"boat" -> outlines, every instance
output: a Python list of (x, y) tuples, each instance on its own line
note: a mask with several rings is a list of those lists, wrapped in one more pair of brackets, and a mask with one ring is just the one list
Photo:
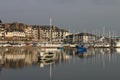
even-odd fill
[(109, 48), (111, 45), (108, 43), (95, 43), (94, 46), (96, 48)]
[(117, 43), (116, 41), (116, 47), (115, 45), (116, 48), (120, 48), (120, 41), (118, 41)]
[(82, 52), (86, 52), (87, 50), (88, 49), (82, 46), (78, 45), (76, 47), (78, 53)]
[(41, 48), (62, 48), (63, 47), (62, 44), (48, 43), (50, 42), (46, 43), (48, 42), (39, 44)]
[(69, 45), (71, 48), (75, 48), (77, 44), (71, 44)]
[(50, 33), (51, 37), (50, 35), (50, 41), (48, 42), (44, 42), (38, 45), (42, 48), (63, 48), (63, 47), (62, 43), (54, 43), (52, 40), (52, 29), (51, 31), (52, 23), (52, 19), (50, 17)]

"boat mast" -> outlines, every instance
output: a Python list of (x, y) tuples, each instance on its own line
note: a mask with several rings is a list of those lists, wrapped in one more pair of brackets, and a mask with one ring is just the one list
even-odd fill
[(103, 32), (102, 37), (105, 37), (105, 25), (103, 28)]
[(50, 44), (52, 41), (52, 20), (50, 16)]

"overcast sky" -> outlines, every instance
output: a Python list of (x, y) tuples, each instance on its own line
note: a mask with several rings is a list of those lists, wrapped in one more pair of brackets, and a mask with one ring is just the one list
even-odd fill
[(107, 33), (109, 31), (114, 32), (119, 35), (120, 25), (120, 0), (0, 0), (0, 19), (4, 22), (2, 23), (10, 22), (14, 22), (16, 21), (21, 22), (27, 24), (47, 25), (49, 25), (49, 18), (51, 17), (53, 21), (53, 24), (59, 26), (59, 27), (68, 29), (73, 32), (77, 32), (79, 31), (81, 32), (86, 31), (90, 31), (95, 32), (102, 31), (102, 29), (104, 26)]

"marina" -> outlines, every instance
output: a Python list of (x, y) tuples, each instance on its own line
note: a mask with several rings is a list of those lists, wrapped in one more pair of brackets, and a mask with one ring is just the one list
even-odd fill
[(0, 3), (0, 80), (120, 80), (120, 40), (120, 0), (1, 0)]

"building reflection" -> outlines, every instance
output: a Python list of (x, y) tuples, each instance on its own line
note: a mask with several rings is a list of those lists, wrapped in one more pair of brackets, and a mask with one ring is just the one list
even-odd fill
[[(8, 68), (8, 69), (12, 68), (14, 69), (18, 68), (22, 68), (26, 66), (35, 65), (40, 65), (40, 67), (43, 67), (47, 65), (51, 64), (55, 63), (53, 64), (58, 64), (59, 62), (63, 62), (68, 60), (71, 55), (69, 55), (65, 53), (63, 52), (65, 51), (56, 50), (50, 51), (51, 54), (47, 54), (50, 52), (44, 51), (39, 48), (33, 47), (23, 47), (19, 48), (15, 47), (14, 48), (10, 47), (6, 48), (0, 48), (0, 53), (1, 51), (0, 56), (0, 68)], [(39, 59), (39, 55), (43, 54), (42, 55), (44, 56), (42, 58), (44, 59)]]
[(36, 54), (34, 50), (35, 49), (25, 48), (4, 48), (0, 49), (1, 54), (0, 52), (0, 63), (3, 67), (8, 68), (22, 68), (22, 67), (34, 64), (37, 64), (36, 60), (37, 56), (34, 54)]

